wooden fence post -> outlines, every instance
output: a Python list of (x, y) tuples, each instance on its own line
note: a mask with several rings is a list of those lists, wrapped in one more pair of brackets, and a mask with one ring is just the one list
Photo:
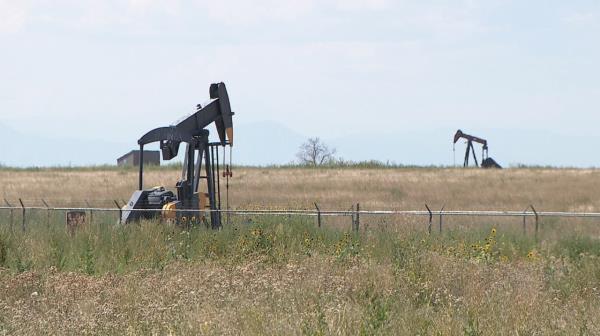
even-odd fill
[(534, 213), (535, 217), (535, 238), (537, 242), (538, 237), (539, 225), (539, 218), (538, 214), (536, 210), (533, 206), (534, 205), (530, 205), (531, 208)]
[(49, 206), (45, 200), (43, 199), (41, 199), (42, 202), (45, 206), (47, 210), (47, 227), (51, 226), (50, 225), (50, 210)]
[(356, 205), (356, 217), (354, 230), (357, 232), (359, 231), (360, 221), (360, 205), (358, 202)]
[(19, 201), (22, 209), (22, 231), (25, 231), (26, 229), (26, 212), (23, 201), (19, 197)]
[(120, 224), (122, 217), (122, 208), (119, 204), (117, 200), (114, 200), (114, 204), (115, 204), (118, 210), (119, 217), (118, 220)]
[(528, 207), (524, 209), (523, 214), (523, 219), (522, 228), (523, 234), (525, 237), (526, 233), (526, 218), (527, 210), (530, 208)]
[(351, 221), (351, 230), (353, 230), (354, 226), (355, 217), (354, 208), (354, 204), (352, 204), (350, 209)]
[(318, 203), (314, 202), (314, 205), (317, 211), (317, 223), (319, 228), (321, 228), (322, 223), (321, 222), (321, 213), (320, 209), (317, 204)]
[(433, 218), (432, 212), (426, 203), (425, 206), (429, 214), (428, 229), (428, 234), (432, 235), (431, 234), (432, 228), (432, 216)]
[(440, 211), (439, 216), (439, 233), (442, 233), (442, 228), (443, 214), (442, 214), (445, 207), (445, 205), (443, 205)]

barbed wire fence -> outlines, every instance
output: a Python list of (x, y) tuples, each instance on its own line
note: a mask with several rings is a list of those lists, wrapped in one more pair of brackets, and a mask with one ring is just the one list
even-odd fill
[[(376, 223), (388, 226), (398, 226), (402, 225), (426, 229), (430, 235), (435, 231), (442, 232), (454, 218), (461, 218), (462, 223), (468, 218), (474, 223), (480, 218), (493, 219), (499, 224), (499, 219), (509, 219), (512, 225), (519, 224), (524, 235), (530, 230), (537, 240), (539, 234), (542, 220), (549, 221), (561, 219), (578, 219), (583, 220), (600, 219), (600, 212), (538, 211), (532, 204), (521, 210), (446, 210), (444, 205), (438, 210), (433, 210), (426, 203), (423, 210), (366, 210), (357, 203), (344, 210), (323, 210), (315, 201), (313, 209), (254, 209), (202, 210), (206, 215), (213, 210), (225, 215), (227, 226), (231, 215), (236, 223), (254, 223), (257, 217), (274, 216), (282, 216), (313, 220), (318, 227), (324, 226), (327, 218), (328, 226), (344, 227), (349, 217), (351, 231), (368, 230), (370, 225)], [(83, 223), (119, 223), (126, 200), (43, 200), (19, 199), (13, 200), (3, 199), (4, 203), (0, 208), (0, 224), (10, 225), (11, 230), (20, 225), (21, 230), (26, 231), (30, 223), (45, 223), (49, 225), (62, 222), (68, 226), (69, 214), (76, 213), (83, 217)], [(134, 209), (130, 211), (161, 212), (161, 209)], [(177, 209), (176, 212), (189, 213), (194, 210)], [(336, 221), (331, 218), (342, 219)]]

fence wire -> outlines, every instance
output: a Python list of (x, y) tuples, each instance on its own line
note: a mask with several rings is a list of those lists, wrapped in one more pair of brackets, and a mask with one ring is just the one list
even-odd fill
[[(591, 234), (600, 234), (600, 226), (598, 222), (589, 220), (600, 218), (600, 212), (537, 211), (531, 204), (524, 210), (432, 210), (426, 205), (424, 210), (361, 210), (358, 204), (349, 209), (341, 210), (320, 209), (316, 203), (314, 209), (243, 209), (201, 210), (206, 215), (211, 212), (221, 212), (223, 224), (245, 224), (269, 221), (269, 217), (283, 218), (290, 222), (304, 222), (311, 221), (320, 226), (347, 228), (357, 231), (380, 228), (389, 229), (401, 227), (409, 229), (426, 229), (429, 233), (458, 228), (480, 228), (488, 226), (501, 226), (537, 236), (543, 224), (544, 230), (557, 229), (557, 235), (561, 232), (561, 224), (568, 223), (571, 231), (579, 231)], [(86, 201), (58, 206), (52, 206), (48, 201), (40, 200), (35, 203), (22, 200), (12, 201), (4, 200), (5, 205), (0, 206), (0, 224), (9, 224), (11, 228), (21, 226), (24, 231), (28, 226), (38, 223), (57, 224), (66, 224), (66, 217), (69, 212), (85, 212), (86, 223), (118, 223), (123, 211), (122, 207), (126, 202), (120, 202), (116, 200)], [(162, 209), (133, 209), (127, 211), (155, 212), (160, 213)], [(188, 213), (195, 210), (176, 209), (175, 212)], [(92, 203), (97, 205), (101, 202), (104, 206), (91, 206)]]
[[(531, 211), (489, 210), (385, 210), (323, 210), (301, 209), (270, 210), (268, 209), (224, 209), (216, 210), (206, 209), (201, 212), (219, 212), (225, 214), (252, 215), (289, 215), (312, 216), (350, 216), (358, 214), (361, 215), (398, 215), (431, 216), (464, 216), (487, 217), (559, 217), (582, 218), (600, 218), (600, 212), (575, 212), (553, 211), (541, 211), (537, 212)], [(58, 207), (32, 206), (0, 206), (0, 210), (35, 210), (58, 211), (87, 211), (110, 212), (119, 212), (124, 210), (120, 207), (92, 207), (62, 206)], [(162, 212), (162, 209), (127, 209), (127, 211), (154, 212)], [(180, 209), (174, 209), (169, 211), (184, 212), (196, 211), (198, 210)]]

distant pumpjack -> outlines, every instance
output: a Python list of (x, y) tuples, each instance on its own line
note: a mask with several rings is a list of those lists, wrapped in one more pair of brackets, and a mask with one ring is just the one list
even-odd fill
[(473, 142), (478, 143), (482, 145), (482, 159), (481, 168), (502, 168), (497, 162), (488, 156), (488, 149), (487, 140), (474, 136), (467, 134), (463, 132), (459, 129), (455, 134), (453, 144), (455, 144), (460, 138), (467, 140), (467, 146), (466, 148), (463, 166), (468, 168), (469, 164), (469, 157), (471, 152), (476, 166), (479, 166), (475, 152)]

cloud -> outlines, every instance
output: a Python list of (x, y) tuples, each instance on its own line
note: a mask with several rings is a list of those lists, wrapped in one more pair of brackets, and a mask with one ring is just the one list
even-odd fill
[(245, 1), (235, 0), (224, 0), (222, 1), (198, 1), (197, 6), (202, 11), (206, 11), (209, 17), (216, 21), (231, 25), (237, 25), (254, 24), (266, 21), (292, 20), (300, 18), (315, 10), (315, 1), (311, 0), (292, 0), (288, 1), (270, 0)]
[(0, 0), (0, 33), (19, 33), (29, 25), (64, 27), (68, 29), (95, 29), (116, 30), (142, 26), (149, 30), (159, 22), (159, 18), (180, 16), (182, 10), (182, 2), (175, 0), (170, 1), (160, 0), (103, 0), (81, 1), (57, 0), (53, 1), (39, 0), (22, 0), (18, 1)]
[(383, 10), (391, 6), (391, 1), (385, 0), (334, 0), (333, 3), (335, 8), (342, 10)]
[(310, 16), (317, 16), (325, 10), (333, 14), (337, 11), (352, 12), (378, 10), (382, 10), (389, 6), (388, 0), (259, 0), (252, 1), (242, 0), (227, 0), (217, 1), (195, 0), (186, 1), (170, 0), (99, 0), (79, 2), (64, 0), (49, 1), (39, 0), (24, 0), (20, 1), (0, 0), (0, 32), (18, 32), (29, 23), (59, 24), (63, 26), (92, 27), (118, 25), (149, 25), (156, 23), (157, 17), (194, 17), (197, 23), (210, 19), (217, 23), (235, 26), (261, 24), (268, 22), (291, 21), (304, 19)]
[(27, 2), (14, 1), (6, 0), (0, 0), (0, 34), (5, 33), (14, 33), (19, 31), (26, 25), (28, 18), (28, 6)]
[(259, 24), (267, 21), (300, 20), (309, 17), (317, 16), (326, 11), (331, 14), (341, 11), (346, 12), (350, 12), (382, 10), (388, 7), (390, 3), (388, 0), (289, 0), (285, 1), (277, 0), (257, 0), (253, 1), (239, 0), (207, 1), (196, 1), (196, 6), (207, 12), (209, 16), (216, 21), (226, 24), (233, 25), (238, 25)]
[(587, 11), (585, 12), (581, 11), (576, 12), (572, 12), (562, 17), (562, 21), (566, 24), (573, 27), (581, 28), (598, 27), (600, 24), (600, 13), (593, 11)]
[(37, 0), (8, 1), (0, 0), (0, 32), (11, 33), (19, 32), (30, 24), (40, 27), (55, 26), (79, 32), (94, 31), (108, 32), (113, 35), (152, 34), (170, 33), (182, 35), (221, 29), (242, 29), (231, 34), (244, 35), (243, 29), (250, 27), (260, 29), (259, 36), (246, 38), (252, 39), (283, 35), (290, 29), (297, 35), (314, 37), (343, 35), (345, 41), (359, 36), (383, 38), (411, 35), (425, 37), (458, 38), (486, 31), (481, 15), (498, 0), (492, 0), (484, 5), (470, 0), (458, 0), (449, 4), (432, 0), (419, 2), (383, 0), (227, 0), (216, 1), (196, 0), (185, 1), (147, 0), (99, 0), (82, 2), (62, 0), (49, 1)]
[(129, 10), (134, 13), (147, 12), (157, 12), (166, 14), (172, 16), (176, 16), (181, 14), (182, 8), (183, 5), (181, 1), (175, 0), (129, 0), (128, 3)]

